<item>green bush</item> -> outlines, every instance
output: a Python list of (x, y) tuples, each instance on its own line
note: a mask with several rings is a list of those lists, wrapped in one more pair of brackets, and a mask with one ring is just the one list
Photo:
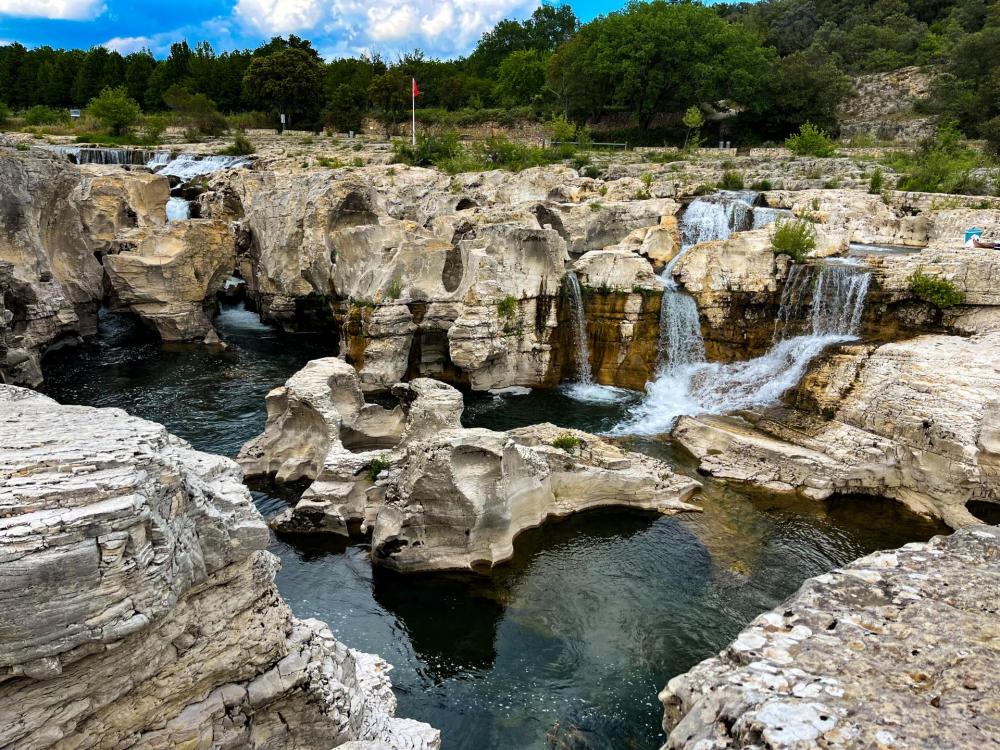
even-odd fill
[(772, 183), (766, 179), (758, 180), (751, 184), (751, 189), (758, 192), (770, 191), (772, 188)]
[(897, 189), (907, 191), (979, 195), (988, 192), (985, 178), (973, 174), (973, 170), (988, 166), (988, 160), (979, 152), (965, 145), (961, 134), (952, 123), (943, 123), (933, 137), (924, 141), (916, 150), (908, 152), (896, 152), (885, 158), (885, 162), (901, 174), (896, 184)]
[(568, 453), (572, 453), (580, 446), (581, 442), (579, 438), (569, 433), (565, 433), (552, 440), (551, 445)]
[(834, 156), (836, 151), (834, 142), (825, 131), (808, 122), (800, 126), (798, 133), (788, 137), (785, 142), (785, 146), (793, 153), (799, 156), (830, 157)]
[(802, 262), (806, 257), (816, 246), (816, 234), (815, 229), (811, 222), (801, 219), (794, 219), (778, 222), (772, 240), (772, 248), (774, 253), (787, 255), (797, 262)]
[(744, 178), (740, 172), (733, 170), (727, 170), (723, 172), (719, 187), (724, 190), (742, 190), (744, 187)]
[(870, 174), (868, 192), (871, 194), (880, 194), (884, 188), (884, 172), (879, 168), (877, 168)]
[(393, 144), (394, 162), (407, 164), (413, 166), (436, 166), (459, 155), (462, 150), (457, 131), (450, 130), (437, 133), (423, 133), (417, 136), (416, 146), (407, 141), (396, 140)]
[(237, 133), (236, 137), (231, 145), (222, 151), (222, 155), (237, 156), (247, 156), (255, 153), (255, 147), (243, 133)]
[(392, 300), (398, 300), (402, 293), (402, 286), (399, 280), (394, 279), (390, 284), (387, 290), (387, 297)]
[(367, 473), (367, 477), (371, 482), (375, 482), (379, 474), (390, 466), (390, 464), (387, 460), (380, 458), (374, 458), (370, 464)]
[(498, 314), (502, 317), (508, 320), (513, 318), (517, 310), (517, 299), (511, 295), (507, 295), (497, 305)]
[(87, 107), (88, 114), (101, 122), (111, 135), (115, 136), (126, 135), (139, 119), (141, 114), (141, 110), (137, 102), (130, 98), (127, 89), (123, 86), (115, 88), (107, 87), (96, 97), (91, 100)]
[(68, 122), (70, 118), (68, 112), (64, 110), (41, 105), (36, 105), (27, 110), (25, 114), (25, 120), (26, 124), (32, 126), (61, 124)]
[(167, 127), (167, 122), (166, 118), (160, 115), (147, 115), (142, 121), (143, 141), (150, 145), (155, 145), (159, 143), (161, 138)]
[(964, 302), (965, 295), (954, 283), (946, 279), (925, 274), (921, 266), (910, 278), (910, 291), (919, 299), (929, 303), (940, 309), (949, 308)]

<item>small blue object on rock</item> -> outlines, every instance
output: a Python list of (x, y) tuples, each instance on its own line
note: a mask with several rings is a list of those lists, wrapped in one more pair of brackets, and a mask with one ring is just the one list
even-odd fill
[(979, 239), (982, 235), (984, 231), (982, 228), (974, 227), (966, 229), (965, 234), (965, 243), (969, 243), (973, 239)]

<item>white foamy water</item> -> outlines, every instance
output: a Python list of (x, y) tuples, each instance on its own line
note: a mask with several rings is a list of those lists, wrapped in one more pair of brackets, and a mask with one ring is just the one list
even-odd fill
[(157, 174), (179, 177), (183, 183), (196, 177), (203, 176), (224, 169), (244, 167), (250, 165), (250, 158), (238, 156), (222, 156), (218, 155), (202, 156), (182, 154), (166, 162), (159, 160), (150, 162), (146, 165), (154, 169), (162, 165), (161, 169), (156, 169)]
[[(828, 346), (853, 340), (860, 325), (871, 275), (846, 266), (794, 266), (784, 289), (775, 332), (776, 344), (765, 355), (748, 361), (725, 364), (702, 362), (667, 364), (647, 387), (646, 397), (632, 409), (628, 418), (613, 430), (613, 434), (653, 435), (668, 432), (681, 415), (722, 414), (773, 404), (801, 380), (810, 362)], [(790, 335), (797, 325), (807, 329), (803, 335)]]
[(167, 221), (180, 221), (190, 219), (190, 202), (180, 197), (169, 197), (166, 207)]
[(558, 387), (561, 391), (574, 400), (587, 403), (602, 404), (618, 403), (635, 397), (635, 392), (627, 389), (590, 383), (567, 383)]
[(573, 271), (569, 271), (566, 276), (567, 289), (568, 289), (575, 334), (576, 379), (579, 384), (590, 384), (594, 382), (590, 358), (586, 320), (581, 289), (577, 275)]
[(791, 210), (787, 209), (764, 207), (754, 207), (753, 212), (752, 229), (761, 229), (779, 220), (792, 219), (794, 215)]

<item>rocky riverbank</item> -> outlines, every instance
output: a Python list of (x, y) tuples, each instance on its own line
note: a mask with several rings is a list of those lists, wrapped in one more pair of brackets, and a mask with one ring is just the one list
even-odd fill
[(893, 551), (875, 553), (831, 573), (808, 580), (797, 594), (774, 610), (760, 616), (721, 653), (671, 680), (660, 695), (665, 710), (663, 726), (668, 738), (663, 750), (734, 748), (985, 747), (1000, 734), (1000, 689), (995, 678), (1000, 665), (1000, 529), (980, 526)]
[(273, 585), (278, 560), (266, 550), (269, 535), (232, 460), (195, 451), (158, 425), (109, 409), (65, 406), (19, 387), (0, 386), (0, 560), (0, 746), (14, 748), (87, 747), (219, 747), (328, 748), (359, 740), (364, 747), (437, 748), (438, 734), (425, 724), (393, 717), (395, 703), (386, 674), (391, 667), (377, 657), (355, 652), (336, 640), (322, 621), (295, 619)]

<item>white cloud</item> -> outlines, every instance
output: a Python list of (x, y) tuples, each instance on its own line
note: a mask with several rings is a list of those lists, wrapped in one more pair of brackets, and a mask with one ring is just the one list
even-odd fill
[(380, 0), (377, 5), (369, 0), (237, 0), (235, 14), (245, 29), (265, 36), (294, 33), (313, 39), (327, 54), (353, 54), (372, 49), (393, 53), (418, 47), (432, 55), (448, 57), (469, 53), (482, 34), (502, 19), (511, 17), (524, 18), (539, 6), (539, 0)]
[(154, 45), (154, 39), (144, 36), (137, 36), (135, 37), (116, 37), (104, 42), (102, 46), (110, 50), (117, 51), (123, 55), (127, 55), (145, 48), (152, 48)]
[(0, 0), (0, 15), (68, 20), (90, 20), (100, 15), (107, 9), (103, 0)]

